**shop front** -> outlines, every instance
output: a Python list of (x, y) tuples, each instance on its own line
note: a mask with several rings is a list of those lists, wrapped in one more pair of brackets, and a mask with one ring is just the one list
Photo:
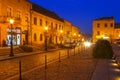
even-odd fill
[[(20, 32), (21, 34), (21, 29), (19, 28), (13, 28), (12, 31), (13, 41), (12, 39), (14, 47), (16, 45), (20, 45), (21, 41), (21, 36)], [(7, 28), (7, 38), (6, 42), (7, 46), (10, 46), (11, 45), (10, 41), (11, 43), (11, 28)]]

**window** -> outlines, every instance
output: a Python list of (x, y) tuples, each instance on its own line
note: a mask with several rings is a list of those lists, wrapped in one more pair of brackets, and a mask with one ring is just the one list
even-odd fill
[(97, 31), (97, 35), (100, 35), (100, 31)]
[(20, 0), (17, 1), (20, 2)]
[(59, 31), (61, 29), (61, 25), (59, 25)]
[(42, 19), (40, 19), (40, 26), (42, 26)]
[(53, 29), (53, 23), (51, 23), (51, 29)]
[(43, 35), (41, 33), (40, 35), (40, 41), (44, 40), (43, 39)]
[(48, 21), (46, 21), (46, 26), (48, 26)]
[(100, 26), (99, 22), (97, 25), (98, 29)]
[(113, 27), (113, 23), (111, 23), (110, 26)]
[(1, 14), (1, 2), (0, 4), (0, 16)]
[(12, 15), (12, 8), (8, 7), (7, 10), (7, 16), (11, 17)]
[(107, 27), (107, 24), (105, 22), (105, 27)]
[(21, 17), (21, 11), (19, 10), (17, 10), (17, 19), (20, 19)]
[(57, 31), (57, 25), (56, 23), (56, 28), (55, 28)]
[(37, 25), (37, 19), (38, 18), (34, 17), (34, 25)]
[(34, 33), (34, 41), (38, 40), (37, 39), (36, 33)]
[(63, 27), (62, 25), (62, 29), (63, 31)]
[(28, 22), (29, 22), (28, 14), (26, 12), (25, 17), (25, 21)]

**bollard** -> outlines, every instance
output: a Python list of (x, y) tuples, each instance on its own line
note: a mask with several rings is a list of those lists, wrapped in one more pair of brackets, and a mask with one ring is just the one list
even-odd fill
[(75, 55), (75, 46), (74, 48), (74, 57)]
[(78, 55), (80, 53), (79, 50), (79, 46), (78, 49)]
[(19, 80), (22, 80), (22, 73), (21, 64), (21, 60), (19, 60)]
[(47, 80), (47, 70), (45, 68), (44, 75), (45, 73), (44, 77), (44, 80)]
[(47, 55), (45, 55), (45, 71), (47, 68)]
[(60, 50), (59, 53), (59, 62), (61, 62), (60, 55)]
[(69, 57), (69, 48), (68, 50), (68, 59)]

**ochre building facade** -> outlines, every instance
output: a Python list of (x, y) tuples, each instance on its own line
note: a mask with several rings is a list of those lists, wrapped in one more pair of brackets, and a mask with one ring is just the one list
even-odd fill
[(119, 34), (120, 29), (119, 25), (120, 27), (120, 25), (115, 23), (114, 18), (115, 17), (103, 17), (93, 20), (92, 25), (92, 41), (95, 42), (100, 39), (104, 39), (108, 40), (112, 43), (115, 42), (116, 39), (120, 38), (120, 32)]
[[(47, 39), (47, 43), (58, 44), (62, 43), (63, 44), (68, 42), (72, 42), (74, 41), (73, 37), (79, 35), (79, 31), (80, 29), (75, 26), (71, 25), (73, 24), (65, 20), (60, 17), (55, 13), (48, 10), (40, 6), (30, 2), (27, 0), (11, 0), (13, 1), (7, 0), (0, 0), (0, 46), (8, 46), (12, 44), (10, 44), (11, 38), (11, 33), (13, 37), (13, 39), (12, 37), (13, 45), (22, 45), (26, 44), (31, 45), (43, 45), (45, 41), (45, 37)], [(12, 24), (10, 24), (10, 19), (13, 19), (14, 21), (14, 23)], [(7, 45), (2, 45), (5, 44)], [(75, 32), (75, 36), (74, 34)]]

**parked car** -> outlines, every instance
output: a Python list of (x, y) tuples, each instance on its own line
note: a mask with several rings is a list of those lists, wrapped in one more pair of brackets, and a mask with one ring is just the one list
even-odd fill
[(64, 46), (70, 48), (72, 48), (76, 46), (76, 44), (74, 43), (65, 43)]

